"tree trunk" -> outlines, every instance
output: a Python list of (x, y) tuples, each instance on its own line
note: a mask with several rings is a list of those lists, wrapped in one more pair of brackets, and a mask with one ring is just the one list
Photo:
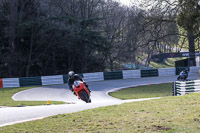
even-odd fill
[(32, 58), (31, 60), (32, 54), (32, 49), (34, 41), (34, 36), (33, 27), (32, 29), (30, 42), (30, 46), (28, 58), (27, 62), (26, 71), (26, 77), (30, 76), (29, 75), (30, 66), (32, 61), (31, 62)]
[(56, 55), (55, 51), (52, 51), (53, 59), (53, 70), (52, 68), (53, 72), (54, 76), (55, 75), (59, 73), (59, 71), (57, 71), (56, 62)]
[(19, 18), (18, 22), (21, 23), (22, 23), (22, 20), (24, 11), (25, 3), (29, 0), (22, 0), (21, 3), (21, 5), (19, 11)]
[(112, 57), (109, 57), (110, 61), (109, 63), (110, 65), (110, 70), (113, 71), (113, 62)]
[(10, 34), (9, 43), (10, 53), (8, 58), (9, 75), (10, 77), (14, 76), (13, 73), (14, 72), (18, 71), (16, 70), (16, 66), (18, 65), (14, 64), (14, 62), (16, 58), (13, 57), (16, 57), (15, 52), (15, 46), (16, 30), (17, 23), (18, 7), (18, 0), (10, 0), (10, 21), (9, 19), (10, 23)]
[(195, 45), (194, 41), (195, 39), (192, 31), (188, 31), (188, 35), (189, 47), (189, 65), (192, 66), (196, 66), (195, 55)]

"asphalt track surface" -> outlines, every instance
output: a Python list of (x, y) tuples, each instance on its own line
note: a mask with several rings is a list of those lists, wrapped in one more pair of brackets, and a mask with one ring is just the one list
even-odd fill
[[(19, 92), (15, 94), (12, 98), (17, 101), (48, 101), (46, 100), (54, 101), (65, 101), (71, 104), (53, 105), (34, 106), (22, 107), (10, 107), (0, 108), (0, 127), (28, 121), (45, 118), (46, 117), (59, 114), (70, 113), (81, 111), (94, 108), (112, 105), (118, 105), (124, 103), (141, 101), (155, 99), (159, 99), (157, 98), (136, 99), (126, 100), (122, 100), (114, 98), (108, 95), (108, 92), (114, 91), (119, 89), (124, 88), (135, 86), (145, 85), (152, 84), (167, 83), (172, 82), (176, 80), (177, 76), (172, 76), (168, 77), (153, 77), (133, 79), (117, 80), (112, 80), (93, 82), (88, 82), (90, 90), (92, 91), (91, 96), (92, 103), (86, 103), (80, 100), (74, 95), (69, 90), (67, 84), (61, 85), (57, 85), (35, 88)], [(198, 79), (198, 74), (189, 74), (188, 79)]]

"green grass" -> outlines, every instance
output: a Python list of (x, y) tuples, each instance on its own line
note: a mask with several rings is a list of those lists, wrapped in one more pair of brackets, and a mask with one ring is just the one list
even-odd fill
[(184, 57), (179, 57), (177, 58), (169, 58), (165, 59), (164, 63), (159, 63), (151, 61), (149, 67), (158, 68), (168, 68), (175, 67), (175, 61), (182, 60), (183, 59), (187, 59)]
[(123, 99), (134, 99), (145, 98), (158, 97), (171, 96), (172, 94), (172, 83), (165, 83), (163, 84), (157, 84), (145, 86), (141, 86), (130, 88), (125, 89), (118, 91), (109, 93), (109, 95), (110, 95), (117, 98), (125, 100)]
[[(18, 92), (28, 89), (34, 88), (33, 85), (32, 87), (28, 87), (12, 88), (6, 88), (0, 89), (0, 106), (29, 106), (42, 105), (46, 105), (47, 103), (47, 101), (14, 101), (12, 98), (13, 95)], [(63, 104), (64, 102), (51, 101), (50, 105), (51, 104)]]
[(71, 133), (78, 132), (83, 133), (87, 132), (92, 133), (142, 133), (155, 133), (159, 132), (170, 133), (196, 133), (200, 131), (200, 94), (198, 93), (188, 94), (188, 95), (172, 97), (172, 96), (154, 100), (138, 102), (128, 103), (120, 105), (111, 106), (98, 108), (70, 114), (66, 114), (58, 115), (39, 120), (8, 126), (0, 128), (0, 133), (52, 133)]

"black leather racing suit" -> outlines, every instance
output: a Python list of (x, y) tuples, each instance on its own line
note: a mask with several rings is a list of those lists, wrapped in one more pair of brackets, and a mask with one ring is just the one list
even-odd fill
[(75, 73), (74, 78), (69, 78), (68, 80), (68, 84), (69, 88), (73, 93), (73, 86), (72, 86), (74, 83), (74, 81), (79, 80), (83, 82), (89, 91), (90, 92), (91, 92), (89, 88), (88, 87), (87, 83), (85, 82), (84, 81), (77, 73), (76, 75)]

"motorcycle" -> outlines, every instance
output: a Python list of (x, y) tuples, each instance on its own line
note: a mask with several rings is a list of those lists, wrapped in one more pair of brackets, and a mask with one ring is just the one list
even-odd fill
[(188, 71), (186, 70), (183, 71), (182, 70), (177, 78), (177, 80), (186, 80), (188, 76)]
[(91, 103), (90, 94), (89, 90), (86, 88), (85, 84), (81, 81), (75, 81), (73, 87), (73, 89), (75, 93), (78, 97), (80, 99), (86, 102), (87, 103)]

